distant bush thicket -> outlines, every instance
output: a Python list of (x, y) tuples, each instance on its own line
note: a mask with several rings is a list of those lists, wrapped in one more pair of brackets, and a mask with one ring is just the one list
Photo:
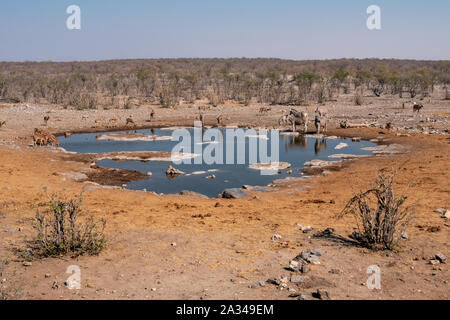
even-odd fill
[(300, 61), (269, 59), (162, 59), (158, 60), (122, 60), (91, 62), (67, 62), (63, 63), (49, 62), (0, 62), (0, 99), (13, 102), (38, 102), (56, 104), (82, 109), (96, 108), (100, 106), (130, 108), (130, 99), (138, 99), (135, 104), (144, 103), (160, 104), (164, 107), (172, 107), (182, 102), (191, 103), (198, 99), (206, 99), (214, 106), (230, 100), (247, 105), (252, 101), (272, 104), (297, 105), (310, 101), (323, 102), (331, 99), (340, 93), (346, 94), (355, 89), (370, 90), (377, 96), (388, 93), (401, 96), (406, 93), (409, 97), (424, 96), (433, 91), (435, 85), (441, 84), (450, 85), (450, 61), (417, 61), (409, 60), (349, 59), (314, 61)]
[(43, 257), (63, 255), (67, 254), (84, 255), (82, 254), (96, 255), (104, 249), (106, 242), (104, 231), (106, 224), (106, 220), (94, 221), (92, 215), (80, 221), (79, 217), (82, 215), (81, 207), (82, 201), (82, 195), (69, 199), (63, 199), (56, 195), (51, 195), (49, 201), (47, 210), (42, 213), (37, 209), (34, 227), (37, 231), (37, 235), (30, 243), (30, 249), (26, 251), (34, 257)]

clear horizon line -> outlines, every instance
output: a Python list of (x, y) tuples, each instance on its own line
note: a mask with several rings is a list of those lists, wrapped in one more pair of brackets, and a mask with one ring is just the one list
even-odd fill
[(384, 57), (366, 57), (362, 58), (354, 57), (325, 58), (313, 59), (315, 58), (301, 59), (284, 58), (274, 57), (247, 57), (243, 56), (241, 57), (178, 57), (138, 58), (120, 58), (84, 60), (44, 60), (46, 59), (38, 60), (0, 60), (0, 63), (68, 63), (91, 62), (125, 61), (132, 60), (185, 60), (242, 60), (246, 59), (251, 60), (272, 60), (293, 61), (297, 62), (314, 61), (350, 60), (390, 60), (409, 61), (432, 62), (443, 62), (450, 61), (450, 59), (428, 59), (406, 58), (396, 58), (392, 57), (388, 58)]

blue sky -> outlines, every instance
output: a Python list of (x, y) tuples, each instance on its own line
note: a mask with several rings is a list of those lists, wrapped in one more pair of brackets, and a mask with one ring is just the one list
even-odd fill
[[(364, 58), (446, 59), (450, 59), (450, 0), (316, 0), (312, 1), (290, 0), (65, 0), (0, 0), (0, 61), (60, 61), (141, 58), (218, 57), (270, 57), (295, 59)], [(373, 4), (380, 5), (382, 30), (369, 31), (366, 26), (366, 8)], [(66, 8), (73, 3), (81, 8), (81, 30), (67, 30), (66, 25)]]

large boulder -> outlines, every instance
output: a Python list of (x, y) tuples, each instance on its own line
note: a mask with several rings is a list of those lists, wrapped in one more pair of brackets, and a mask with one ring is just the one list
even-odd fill
[(238, 188), (227, 188), (229, 189), (225, 189), (219, 196), (222, 198), (229, 199), (237, 199), (249, 196), (245, 193), (245, 192)]
[(208, 197), (207, 196), (200, 193), (195, 192), (193, 191), (183, 190), (179, 193), (180, 195), (191, 196), (198, 197), (206, 199), (210, 198)]

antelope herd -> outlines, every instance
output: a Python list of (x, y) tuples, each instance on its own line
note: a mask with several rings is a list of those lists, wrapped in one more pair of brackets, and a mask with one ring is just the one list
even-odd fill
[(33, 144), (36, 146), (44, 146), (48, 145), (60, 147), (60, 143), (56, 137), (52, 134), (45, 130), (41, 129), (35, 128), (33, 138)]

